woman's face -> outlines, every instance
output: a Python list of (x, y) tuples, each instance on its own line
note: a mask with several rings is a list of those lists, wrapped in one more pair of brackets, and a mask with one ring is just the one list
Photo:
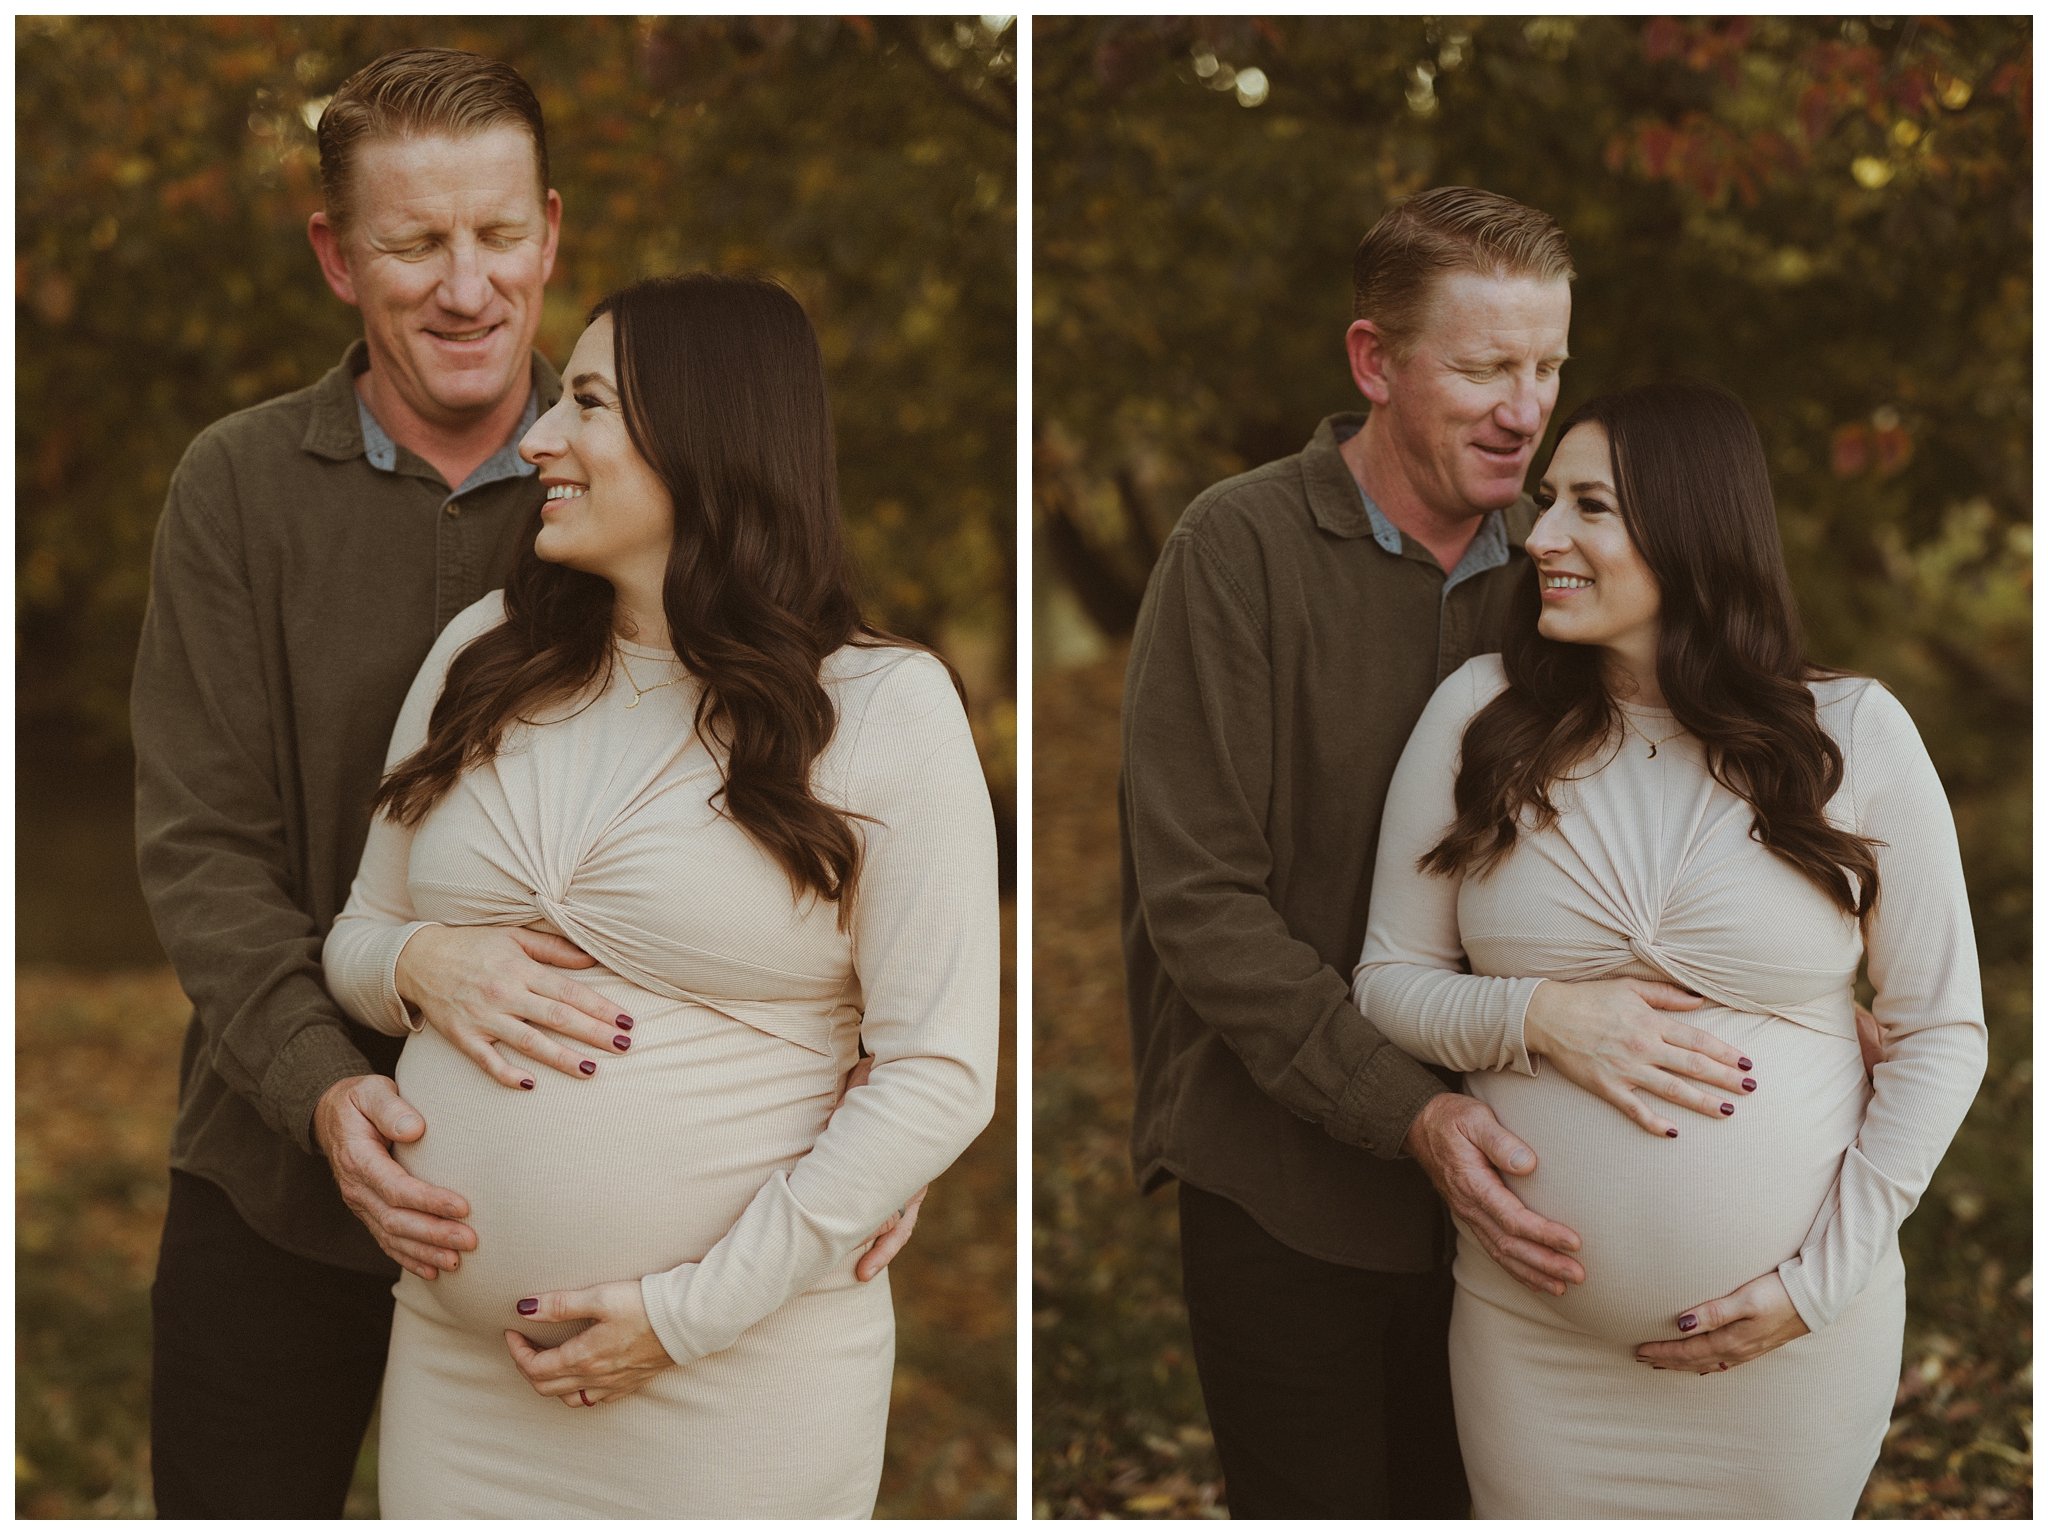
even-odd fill
[(673, 536), (673, 504), (665, 484), (633, 445), (626, 426), (614, 358), (612, 317), (603, 315), (586, 328), (564, 370), (565, 389), (560, 401), (533, 424), (520, 445), (521, 457), (537, 466), (546, 494), (535, 552), (543, 559), (605, 578), (617, 587), (658, 592)]
[(1536, 566), (1542, 595), (1538, 631), (1552, 641), (1601, 646), (1643, 676), (1654, 676), (1660, 597), (1657, 582), (1633, 542), (1620, 511), (1607, 433), (1598, 423), (1584, 422), (1572, 428), (1559, 444), (1541, 482), (1536, 500), (1542, 514), (1524, 545)]

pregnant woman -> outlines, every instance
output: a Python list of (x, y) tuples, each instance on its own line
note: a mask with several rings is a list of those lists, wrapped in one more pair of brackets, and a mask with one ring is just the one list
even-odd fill
[[(1872, 680), (1819, 673), (1803, 664), (1761, 445), (1739, 402), (1706, 386), (1664, 385), (1598, 399), (1566, 422), (1538, 498), (1545, 511), (1526, 544), (1537, 567), (1502, 656), (1477, 658), (1442, 684), (1408, 744), (1388, 798), (1370, 923), (1353, 989), (1361, 1010), (1413, 1055), (1453, 1067), (1539, 1158), (1520, 1195), (1581, 1235), (1585, 1281), (1564, 1294), (1522, 1288), (1461, 1231), (1451, 1345), (1456, 1413), (1476, 1514), (1489, 1517), (1849, 1517), (1879, 1450), (1899, 1376), (1905, 1285), (1896, 1239), (1970, 1104), (1986, 1062), (1977, 962), (1953, 822), (1930, 760), (1899, 702)], [(1867, 960), (1884, 1059), (1867, 1073), (1858, 1045), (1852, 985)]]
[[(416, 1027), (392, 980), (400, 949), (425, 924), (519, 924), (567, 938), (597, 962), (576, 977), (617, 1012), (616, 1043), (588, 1058), (509, 1019), (497, 1040), (427, 1026), (407, 1038), (397, 1082), (430, 1129), (398, 1154), (415, 1176), (466, 1195), (478, 1246), (438, 1280), (401, 1276), (382, 1406), (379, 1492), (386, 1517), (864, 1517), (872, 1511), (882, 1455), (895, 1338), (887, 1281), (856, 1282), (853, 1256), (914, 1192), (950, 1164), (991, 1117), (996, 1058), (998, 950), (993, 818), (967, 723), (947, 667), (861, 622), (842, 545), (830, 422), (816, 338), (795, 299), (765, 280), (695, 276), (638, 283), (599, 304), (565, 371), (566, 392), (521, 445), (549, 489), (536, 541), (506, 588), (455, 618), (434, 648), (403, 707), (360, 876), (324, 952), (330, 987), (355, 1018), (391, 1034)], [(862, 1045), (873, 1057), (870, 1079), (840, 1095)]]

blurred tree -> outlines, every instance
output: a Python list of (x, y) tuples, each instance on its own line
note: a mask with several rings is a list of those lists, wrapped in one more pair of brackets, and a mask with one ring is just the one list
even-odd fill
[(1595, 392), (1674, 373), (1711, 378), (1737, 391), (1758, 419), (1772, 462), (1785, 540), (1816, 656), (1883, 677), (1912, 708), (1956, 800), (1986, 955), (2023, 956), (2028, 940), (2031, 490), (2031, 22), (2024, 18), (1356, 18), (1038, 19), (1035, 46), (1034, 456), (1041, 657), (1087, 649), (1077, 614), (1108, 635), (1129, 629), (1153, 554), (1181, 506), (1208, 482), (1297, 449), (1323, 414), (1359, 406), (1343, 360), (1351, 252), (1364, 231), (1395, 199), (1434, 184), (1480, 184), (1550, 211), (1571, 238), (1580, 275), (1561, 415)]
[(1000, 806), (1014, 805), (1014, 35), (1006, 18), (484, 19), (242, 17), (154, 19), (37, 17), (17, 20), (18, 725), (40, 751), (124, 742), (127, 681), (147, 583), (147, 548), (170, 473), (190, 438), (214, 418), (317, 379), (361, 326), (321, 283), (302, 230), (320, 200), (312, 123), (343, 78), (385, 50), (428, 43), (470, 49), (509, 61), (533, 83), (548, 119), (552, 172), (568, 212), (539, 345), (564, 358), (596, 297), (643, 274), (701, 267), (767, 270), (800, 294), (818, 327), (832, 384), (848, 520), (882, 622), (946, 648), (974, 684), (976, 723)]
[(1598, 392), (1672, 374), (1715, 379), (1748, 402), (1770, 454), (1784, 536), (1815, 657), (1881, 677), (1910, 708), (1954, 800), (1983, 963), (1993, 1063), (1970, 1119), (1902, 1240), (1911, 1281), (1908, 1371), (1865, 1513), (2026, 1518), (2031, 1509), (2031, 680), (2031, 21), (2025, 18), (1406, 18), (1038, 18), (1033, 44), (1035, 658), (1090, 661), (1041, 677), (1038, 708), (1035, 1336), (1035, 1487), (1044, 1517), (1214, 1514), (1219, 1492), (1175, 1291), (1171, 1201), (1137, 1201), (1117, 1163), (1129, 1098), (1113, 986), (1117, 886), (1111, 823), (1119, 660), (1150, 565), (1181, 507), (1210, 482), (1298, 449), (1324, 414), (1359, 407), (1342, 348), (1355, 243), (1393, 200), (1435, 184), (1483, 185), (1553, 213), (1571, 239), (1580, 275), (1560, 414)]

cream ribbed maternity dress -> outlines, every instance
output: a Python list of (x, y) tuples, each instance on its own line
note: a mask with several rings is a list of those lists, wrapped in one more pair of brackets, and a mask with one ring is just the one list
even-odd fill
[[(813, 774), (823, 798), (872, 817), (851, 932), (839, 931), (836, 907), (794, 898), (782, 868), (711, 804), (721, 772), (691, 728), (699, 691), (669, 652), (628, 644), (603, 693), (510, 732), (498, 757), (465, 775), (413, 833), (379, 817), (350, 900), (325, 949), (330, 988), (355, 1018), (393, 1034), (407, 1026), (392, 978), (400, 946), (422, 923), (527, 925), (565, 935), (599, 962), (574, 974), (636, 1020), (628, 1053), (603, 1052), (590, 1080), (532, 1066), (533, 1091), (503, 1088), (429, 1028), (408, 1038), (397, 1081), (429, 1130), (398, 1155), (414, 1174), (467, 1196), (479, 1248), (433, 1282), (401, 1277), (382, 1406), (379, 1491), (385, 1517), (861, 1517), (871, 1513), (882, 1457), (895, 1339), (887, 1277), (856, 1283), (855, 1257), (886, 1216), (947, 1167), (989, 1118), (997, 1053), (998, 924), (992, 812), (965, 717), (944, 668), (920, 652), (846, 647), (822, 673), (840, 713), (837, 734)], [(677, 1364), (636, 1394), (581, 1409), (540, 1397), (517, 1372), (502, 1335), (511, 1326), (548, 1345), (575, 1330), (520, 1322), (514, 1303), (539, 1291), (637, 1279), (654, 1329)], [(453, 621), (416, 680), (393, 738), (393, 762), (419, 746), (451, 656), (503, 616), (495, 593)], [(870, 1083), (838, 1099), (861, 1039), (877, 1060)]]
[[(1373, 910), (1353, 991), (1362, 1011), (1411, 1054), (1467, 1071), (1466, 1087), (1538, 1153), (1537, 1171), (1511, 1183), (1529, 1207), (1578, 1231), (1587, 1279), (1559, 1300), (1523, 1289), (1461, 1233), (1451, 1348), (1456, 1413), (1476, 1511), (1482, 1517), (1850, 1517), (1880, 1447), (1898, 1380), (1905, 1291), (1896, 1238), (1971, 1102), (1986, 1060), (1979, 975), (1954, 828), (1943, 791), (1909, 718), (1889, 692), (1864, 678), (1814, 682), (1821, 722), (1846, 755), (1845, 782), (1828, 811), (1836, 823), (1879, 839), (1881, 902), (1860, 928), (1795, 868), (1751, 839), (1752, 809), (1711, 779), (1698, 744), (1666, 710), (1628, 707), (1633, 725), (1553, 789), (1557, 824), (1530, 834), (1483, 880), (1422, 876), (1415, 864), (1452, 823), (1454, 775), (1465, 725), (1505, 684), (1499, 656), (1479, 657), (1444, 682), (1412, 736), (1390, 790), (1375, 874)], [(1671, 1108), (1681, 1136), (1658, 1139), (1525, 1052), (1521, 1018), (1540, 978), (1576, 981), (1623, 976), (1677, 982), (1709, 1000), (1683, 1017), (1750, 1056), (1759, 1088), (1723, 1120)], [(1811, 1334), (1725, 1373), (1658, 1372), (1632, 1361), (1635, 1345), (1678, 1336), (1677, 1316), (1776, 1269)], [(1867, 1078), (1856, 1041), (1851, 983), (1866, 952), (1888, 1059)]]

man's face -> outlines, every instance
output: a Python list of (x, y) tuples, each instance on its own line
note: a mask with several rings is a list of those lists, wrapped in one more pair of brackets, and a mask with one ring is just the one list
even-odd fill
[(375, 389), (430, 426), (459, 427), (491, 412), (515, 392), (522, 400), (529, 386), (529, 354), (541, 320), (543, 290), (554, 263), (560, 219), (560, 197), (539, 190), (534, 144), (521, 127), (500, 125), (466, 137), (385, 138), (361, 144), (349, 173), (354, 215), (345, 233), (330, 235), (334, 255), (323, 249), (323, 265), (336, 293), (361, 309)]
[(1566, 357), (1571, 293), (1567, 281), (1450, 272), (1436, 279), (1408, 356), (1386, 363), (1388, 398), (1374, 407), (1409, 487), (1429, 509), (1447, 518), (1475, 517), (1516, 500), (1558, 396), (1560, 368)]

